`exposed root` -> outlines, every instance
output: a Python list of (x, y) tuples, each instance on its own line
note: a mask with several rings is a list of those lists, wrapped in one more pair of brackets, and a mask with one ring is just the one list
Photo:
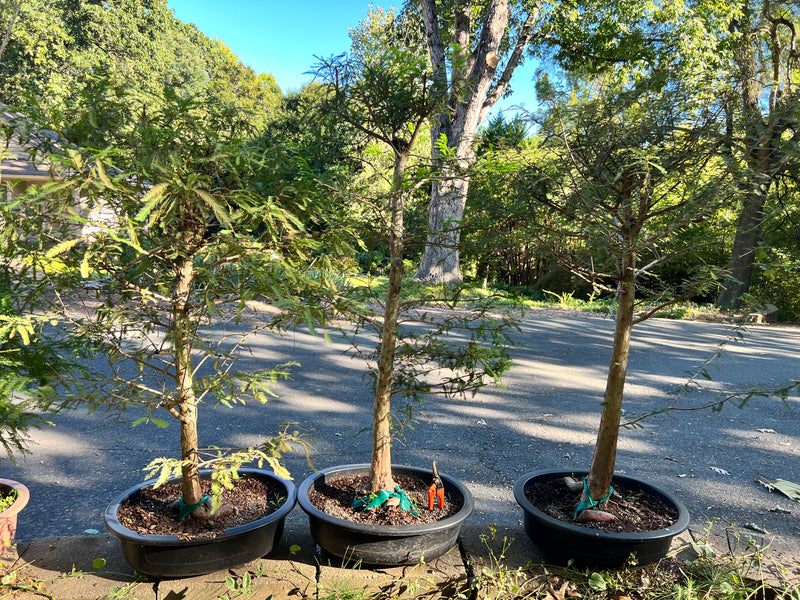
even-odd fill
[(211, 499), (207, 500), (191, 514), (192, 518), (206, 520), (213, 526), (216, 520), (223, 519), (233, 514), (238, 514), (238, 510), (234, 505), (227, 501), (223, 501), (219, 508), (215, 512), (211, 513)]
[(591, 521), (598, 522), (607, 522), (615, 520), (617, 518), (612, 514), (605, 511), (590, 509), (584, 509), (575, 519), (576, 522), (587, 522)]

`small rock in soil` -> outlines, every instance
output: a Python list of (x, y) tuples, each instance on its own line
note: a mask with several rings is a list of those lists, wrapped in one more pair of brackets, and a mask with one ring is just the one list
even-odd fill
[[(638, 533), (658, 530), (671, 526), (677, 521), (678, 515), (677, 510), (671, 505), (664, 502), (659, 498), (648, 494), (641, 490), (630, 489), (622, 483), (614, 482), (615, 493), (612, 498), (601, 506), (602, 511), (614, 516), (612, 520), (580, 522), (580, 526), (611, 532), (633, 532)], [(561, 477), (545, 481), (538, 481), (533, 484), (529, 483), (525, 490), (526, 498), (535, 506), (550, 516), (562, 521), (574, 523), (572, 513), (580, 501), (581, 491), (571, 491)]]

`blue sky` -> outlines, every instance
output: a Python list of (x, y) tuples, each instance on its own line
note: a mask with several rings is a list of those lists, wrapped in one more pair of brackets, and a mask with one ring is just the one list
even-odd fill
[(174, 10), (175, 17), (186, 23), (193, 23), (210, 38), (218, 38), (228, 45), (239, 58), (258, 73), (264, 72), (273, 74), (282, 91), (297, 90), (306, 82), (311, 80), (311, 75), (304, 75), (316, 61), (314, 56), (328, 57), (349, 50), (349, 28), (357, 25), (367, 14), (371, 0), (226, 0), (168, 0), (168, 6)]
[[(350, 45), (349, 30), (365, 17), (372, 3), (368, 0), (217, 0), (168, 0), (168, 6), (174, 10), (175, 17), (186, 23), (193, 23), (210, 38), (218, 38), (228, 45), (239, 58), (258, 73), (264, 72), (272, 74), (283, 91), (298, 90), (313, 77), (307, 73), (315, 62), (315, 56), (326, 57), (348, 51)], [(511, 98), (499, 101), (502, 109), (523, 101), (531, 109), (533, 68), (527, 66), (515, 73), (512, 83), (515, 93)], [(376, 6), (393, 4), (374, 1)], [(400, 5), (403, 0), (398, 0), (393, 5)]]

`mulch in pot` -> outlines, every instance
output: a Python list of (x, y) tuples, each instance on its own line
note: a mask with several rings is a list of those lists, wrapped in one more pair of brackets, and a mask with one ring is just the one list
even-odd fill
[[(119, 507), (117, 518), (122, 525), (140, 534), (173, 535), (186, 539), (191, 539), (216, 536), (231, 528), (246, 524), (267, 516), (278, 510), (285, 500), (285, 488), (275, 481), (243, 476), (233, 482), (233, 490), (223, 490), (223, 501), (233, 506), (234, 511), (222, 518), (203, 520), (188, 517), (182, 521), (178, 521), (178, 510), (174, 503), (182, 496), (181, 484), (166, 484), (156, 488), (146, 488), (138, 491)], [(201, 483), (204, 494), (211, 494), (211, 482), (204, 479)]]
[(314, 487), (309, 489), (308, 499), (316, 508), (330, 516), (358, 523), (377, 525), (416, 525), (441, 521), (454, 515), (463, 507), (462, 497), (445, 493), (445, 506), (440, 510), (436, 504), (433, 511), (428, 511), (428, 483), (413, 477), (395, 477), (395, 482), (414, 502), (417, 515), (399, 508), (384, 505), (364, 511), (352, 508), (353, 502), (367, 495), (365, 491), (368, 481), (368, 475), (352, 475), (325, 481), (317, 481)]
[(525, 490), (526, 498), (538, 509), (559, 520), (580, 526), (610, 532), (621, 532), (640, 533), (659, 530), (670, 526), (677, 522), (679, 512), (670, 504), (665, 502), (659, 497), (648, 494), (645, 490), (628, 488), (625, 484), (613, 482), (615, 492), (606, 503), (598, 508), (613, 515), (615, 519), (611, 521), (597, 521), (575, 522), (572, 517), (573, 511), (580, 501), (581, 492), (570, 491), (561, 477), (552, 479), (529, 482)]

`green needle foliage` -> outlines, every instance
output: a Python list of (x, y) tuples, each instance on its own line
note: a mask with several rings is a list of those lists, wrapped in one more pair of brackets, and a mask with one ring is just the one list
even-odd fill
[[(93, 410), (113, 411), (122, 418), (134, 407), (132, 422), (167, 426), (166, 414), (177, 420), (180, 430), (180, 459), (159, 460), (148, 467), (162, 482), (175, 473), (182, 476), (184, 503), (195, 506), (201, 499), (199, 469), (212, 466), (215, 504), (242, 464), (253, 460), (270, 465), (278, 474), (288, 477), (278, 459), (293, 443), (305, 443), (299, 433), (275, 424), (276, 437), (249, 449), (202, 447), (197, 434), (198, 407), (204, 403), (229, 406), (251, 399), (267, 402), (274, 382), (289, 377), (292, 363), (242, 373), (235, 368), (237, 358), (260, 328), (285, 328), (297, 322), (322, 323), (335, 294), (326, 280), (308, 274), (320, 242), (307, 233), (303, 224), (319, 209), (298, 185), (267, 195), (258, 180), (276, 161), (267, 148), (259, 154), (244, 152), (237, 131), (230, 128), (237, 115), (167, 93), (162, 111), (143, 111), (124, 153), (113, 149), (86, 154), (70, 148), (57, 158), (70, 176), (34, 190), (14, 204), (20, 260), (36, 266), (48, 284), (60, 327), (105, 364), (103, 371), (64, 381), (73, 403), (84, 402)], [(241, 323), (242, 311), (255, 299), (265, 299), (282, 310), (275, 318), (262, 317), (258, 327)], [(212, 325), (224, 322), (235, 324), (226, 334), (217, 334)]]
[[(530, 231), (539, 238), (541, 249), (550, 245), (552, 260), (589, 284), (595, 292), (613, 295), (616, 324), (595, 451), (587, 481), (591, 499), (607, 497), (614, 471), (632, 329), (638, 323), (675, 304), (715, 289), (721, 278), (720, 269), (708, 264), (699, 264), (678, 281), (667, 281), (658, 276), (657, 267), (680, 259), (683, 253), (710, 243), (699, 224), (735, 203), (731, 161), (722, 160), (716, 152), (722, 135), (717, 109), (657, 71), (637, 80), (623, 73), (608, 74), (561, 93), (543, 86), (541, 90), (549, 105), (541, 124), (543, 133), (551, 137), (549, 162), (520, 174), (525, 187), (548, 213), (536, 213)], [(672, 241), (680, 235), (682, 244), (673, 247)]]
[(54, 386), (55, 382), (74, 368), (72, 360), (75, 348), (67, 337), (44, 335), (52, 320), (41, 313), (36, 271), (15, 260), (13, 216), (4, 210), (0, 209), (0, 279), (0, 449), (13, 464), (17, 455), (26, 453), (30, 429), (50, 424), (47, 413), (59, 411), (63, 406)]
[[(341, 192), (362, 209), (362, 237), (376, 239), (388, 250), (388, 282), (382, 297), (370, 296), (370, 288), (363, 288), (365, 307), (380, 307), (376, 310), (363, 309), (357, 316), (356, 325), (344, 333), (350, 337), (357, 354), (365, 359), (374, 388), (371, 467), (368, 493), (394, 490), (396, 486), (392, 476), (391, 444), (403, 426), (411, 425), (419, 402), (428, 397), (460, 398), (490, 382), (495, 382), (510, 365), (508, 333), (513, 320), (503, 316), (489, 319), (487, 303), (473, 303), (468, 311), (452, 312), (423, 308), (425, 304), (453, 307), (463, 300), (457, 287), (442, 289), (442, 296), (429, 296), (420, 302), (403, 300), (406, 249), (423, 241), (409, 232), (406, 218), (415, 193), (443, 175), (439, 165), (430, 164), (428, 147), (420, 149), (418, 142), (429, 121), (446, 99), (447, 92), (434, 77), (426, 60), (403, 48), (375, 47), (372, 53), (361, 52), (320, 61), (316, 74), (329, 86), (324, 108), (350, 125), (373, 150), (372, 157), (363, 159), (365, 178), (371, 182), (365, 189), (351, 186)], [(364, 350), (358, 336), (365, 329), (379, 340), (373, 351)], [(396, 396), (407, 401), (401, 409), (391, 404)], [(446, 150), (446, 139), (436, 141)]]

